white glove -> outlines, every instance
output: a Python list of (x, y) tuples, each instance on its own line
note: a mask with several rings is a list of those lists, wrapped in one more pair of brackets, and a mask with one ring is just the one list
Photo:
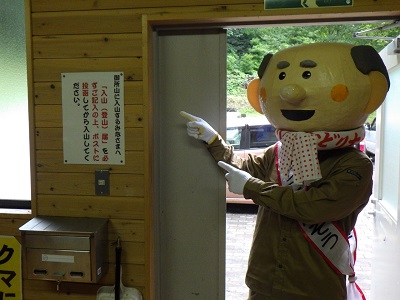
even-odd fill
[(233, 193), (242, 195), (243, 194), (243, 190), (246, 183), (252, 176), (248, 173), (244, 171), (238, 169), (222, 161), (219, 161), (218, 164), (219, 166), (228, 172), (228, 173), (225, 174), (225, 178), (227, 179), (229, 187), (229, 190)]
[(217, 138), (218, 134), (207, 122), (200, 118), (183, 111), (182, 112), (181, 110), (180, 115), (190, 120), (187, 124), (187, 131), (188, 135), (194, 137), (194, 138), (202, 140), (210, 144)]

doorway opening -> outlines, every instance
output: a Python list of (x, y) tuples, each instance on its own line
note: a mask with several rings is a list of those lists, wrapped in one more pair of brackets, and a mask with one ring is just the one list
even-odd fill
[[(176, 116), (179, 109), (185, 109), (188, 102), (195, 106), (188, 111), (205, 118), (213, 125), (222, 129), (225, 125), (226, 109), (229, 105), (217, 105), (219, 109), (213, 109), (218, 102), (204, 103), (205, 99), (219, 99), (214, 95), (219, 95), (221, 99), (225, 97), (225, 86), (226, 80), (222, 66), (226, 63), (225, 55), (218, 55), (223, 62), (213, 63), (214, 55), (203, 59), (203, 54), (209, 55), (218, 52), (202, 46), (210, 42), (203, 42), (202, 37), (198, 41), (182, 40), (182, 44), (178, 44), (180, 39), (160, 40), (160, 33), (154, 33), (158, 37), (154, 49), (164, 46), (166, 53), (155, 53), (154, 74), (159, 75), (159, 69), (164, 70), (162, 80), (154, 81), (164, 85), (156, 87), (154, 95), (162, 95), (162, 101), (155, 98), (154, 112), (155, 128), (160, 129), (155, 144), (156, 161), (154, 174), (158, 174), (158, 165), (171, 172), (166, 176), (154, 177), (154, 186), (158, 187), (164, 184), (172, 194), (163, 193), (155, 189), (154, 213), (160, 224), (152, 224), (156, 232), (155, 271), (156, 275), (164, 274), (165, 278), (156, 278), (155, 287), (166, 287), (169, 294), (162, 288), (156, 288), (157, 293), (161, 293), (165, 299), (179, 299), (174, 295), (189, 293), (195, 296), (207, 293), (219, 299), (236, 299), (226, 294), (229, 289), (227, 284), (225, 292), (223, 286), (228, 279), (224, 269), (236, 266), (230, 263), (226, 265), (224, 249), (230, 241), (225, 231), (226, 218), (224, 201), (217, 202), (222, 205), (215, 208), (216, 202), (211, 200), (217, 193), (210, 188), (216, 181), (210, 177), (210, 171), (216, 171), (215, 178), (222, 178), (209, 156), (200, 159), (202, 154), (208, 155), (204, 148), (199, 148), (197, 141), (183, 142), (187, 136), (184, 127), (184, 122)], [(247, 288), (244, 283), (248, 251), (240, 247), (244, 260), (234, 262), (244, 268), (241, 274), (236, 273), (243, 288), (243, 293), (247, 296)], [(226, 45), (225, 38), (218, 37), (213, 39), (217, 48), (221, 51)], [(215, 191), (225, 200), (225, 185), (223, 181), (221, 186), (215, 186)], [(184, 154), (188, 156), (184, 163), (182, 155), (177, 156), (177, 146), (191, 149), (182, 149)], [(247, 111), (243, 112), (239, 110), (234, 113), (244, 119), (250, 115)], [(251, 224), (249, 233), (243, 233), (251, 242), (253, 229)], [(199, 221), (196, 233), (188, 227)], [(161, 151), (158, 142), (167, 147), (170, 152)], [(203, 74), (208, 84), (203, 83), (203, 78), (193, 78), (194, 74), (198, 76)], [(211, 180), (209, 184), (201, 183), (200, 177)], [(210, 73), (222, 75), (210, 81)], [(211, 236), (218, 247), (218, 253), (215, 253), (216, 245), (209, 242)], [(178, 72), (179, 80), (171, 76), (172, 71)], [(204, 169), (206, 175), (199, 176), (199, 169)], [(207, 267), (205, 263), (210, 257), (214, 259)], [(211, 195), (205, 195), (202, 186), (206, 186), (207, 194), (211, 191)], [(211, 85), (215, 88), (214, 94), (209, 94)], [(188, 178), (193, 181), (190, 189), (187, 184)], [(176, 172), (177, 167), (184, 167), (183, 172)], [(191, 62), (187, 63), (182, 59), (190, 57)], [(185, 87), (188, 94), (184, 95), (181, 87)], [(194, 199), (194, 195), (202, 196), (198, 201)], [(173, 55), (174, 59), (166, 58), (164, 55)], [(204, 217), (210, 217), (212, 222), (205, 221)], [(176, 157), (178, 161), (173, 162), (170, 157)], [(196, 157), (198, 163), (194, 165), (193, 157)], [(157, 62), (169, 63), (166, 67)], [(160, 115), (170, 119), (166, 120), (159, 118)], [(212, 62), (209, 66), (204, 64), (205, 61)], [(181, 178), (174, 178), (176, 174), (180, 174)], [(169, 184), (173, 179), (176, 186)], [(167, 154), (165, 158), (156, 155)], [(234, 60), (245, 61), (244, 59), (236, 58)], [(217, 70), (209, 71), (218, 65)], [(181, 84), (177, 90), (176, 82)], [(167, 95), (174, 101), (169, 102)], [(179, 212), (169, 211), (176, 208)], [(191, 37), (200, 35), (191, 33)], [(166, 254), (162, 259), (160, 253)], [(166, 228), (168, 232), (160, 232)], [(177, 196), (182, 196), (179, 202)], [(163, 264), (165, 258), (168, 264)], [(192, 172), (194, 176), (187, 176)], [(214, 221), (218, 218), (217, 225)], [(239, 243), (244, 243), (242, 238)], [(235, 233), (235, 239), (239, 236)], [(191, 46), (189, 51), (187, 45)], [(191, 81), (183, 84), (187, 80)]]
[[(275, 142), (273, 135), (261, 143), (252, 142), (247, 125), (256, 125), (259, 131), (261, 126), (271, 126), (265, 117), (256, 112), (247, 101), (246, 90), (248, 83), (257, 76), (257, 69), (264, 55), (268, 53), (274, 53), (282, 49), (298, 45), (319, 42), (340, 42), (358, 45), (369, 45), (373, 47), (379, 52), (391, 42), (393, 37), (398, 36), (398, 28), (392, 28), (378, 33), (385, 36), (377, 37), (374, 28), (383, 28), (392, 22), (376, 22), (372, 23), (354, 23), (300, 26), (275, 26), (251, 28), (227, 28), (227, 129), (226, 138), (228, 143), (233, 145), (238, 153), (243, 156), (247, 153), (259, 153), (268, 146)], [(245, 277), (247, 266), (247, 261), (251, 244), (256, 217), (257, 206), (251, 201), (245, 199), (240, 195), (235, 195), (227, 191), (226, 238), (226, 247), (225, 300), (247, 299), (248, 289), (245, 283)], [(371, 285), (370, 281), (372, 248), (373, 216), (369, 213), (373, 209), (369, 204), (360, 215), (357, 224), (359, 243), (356, 270), (360, 285), (368, 299)], [(375, 111), (369, 117), (365, 123), (371, 123), (375, 117)], [(356, 33), (363, 33), (362, 38)], [(249, 135), (247, 139), (242, 136)], [(273, 128), (268, 131), (273, 132)]]

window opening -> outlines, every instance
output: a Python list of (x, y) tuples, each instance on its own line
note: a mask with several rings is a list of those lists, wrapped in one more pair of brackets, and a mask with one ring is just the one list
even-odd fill
[(2, 7), (0, 11), (0, 38), (2, 42), (0, 49), (1, 64), (0, 73), (0, 136), (2, 143), (0, 150), (0, 161), (3, 171), (0, 177), (0, 208), (30, 208), (31, 193), (29, 127), (26, 48), (25, 17), (24, 0), (3, 0)]

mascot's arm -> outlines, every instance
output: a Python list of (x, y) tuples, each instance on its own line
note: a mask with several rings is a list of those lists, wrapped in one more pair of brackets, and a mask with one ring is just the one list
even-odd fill
[(334, 171), (330, 171), (324, 178), (312, 184), (308, 190), (303, 190), (295, 191), (289, 186), (284, 187), (271, 185), (270, 183), (262, 181), (253, 177), (248, 180), (245, 185), (243, 195), (248, 199), (252, 199), (256, 204), (267, 207), (277, 213), (299, 221), (308, 224), (337, 221), (347, 217), (355, 211), (359, 210), (367, 204), (372, 190), (372, 165), (367, 158), (360, 158), (355, 160), (349, 159), (348, 163), (336, 164)]
[(188, 135), (204, 141), (208, 150), (216, 161), (223, 161), (236, 168), (247, 172), (253, 176), (259, 178), (264, 178), (265, 161), (263, 155), (259, 156), (249, 155), (248, 157), (244, 158), (237, 156), (234, 152), (234, 148), (226, 143), (222, 138), (207, 122), (200, 118), (192, 115), (183, 111), (179, 114), (189, 120), (187, 123), (187, 131)]
[(187, 131), (188, 135), (194, 137), (194, 138), (202, 140), (208, 144), (210, 144), (217, 138), (218, 134), (208, 123), (201, 118), (195, 116), (181, 110), (180, 115), (188, 119), (187, 126)]
[(227, 172), (225, 176), (226, 180), (228, 181), (229, 189), (232, 192), (236, 194), (243, 194), (243, 189), (247, 181), (252, 177), (248, 172), (240, 170), (222, 161), (218, 161), (218, 165)]

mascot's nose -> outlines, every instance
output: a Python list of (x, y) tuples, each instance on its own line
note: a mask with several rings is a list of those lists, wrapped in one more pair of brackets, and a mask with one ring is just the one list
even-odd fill
[(301, 102), (306, 96), (306, 92), (303, 87), (300, 86), (296, 84), (292, 84), (281, 87), (280, 94), (281, 99), (286, 101), (292, 104), (297, 104)]

